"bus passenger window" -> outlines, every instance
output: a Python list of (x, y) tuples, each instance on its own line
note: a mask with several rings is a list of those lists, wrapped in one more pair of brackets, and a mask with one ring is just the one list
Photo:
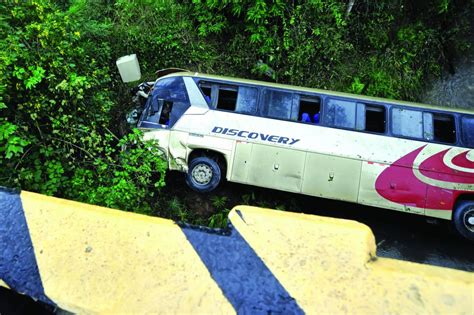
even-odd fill
[(325, 121), (328, 125), (336, 127), (355, 129), (356, 123), (356, 102), (345, 101), (334, 99), (329, 99), (327, 106), (327, 111), (325, 115)]
[(374, 105), (365, 105), (365, 131), (373, 132), (378, 133), (385, 133), (386, 129), (386, 122), (385, 113), (386, 111), (384, 106)]
[(236, 108), (236, 112), (243, 113), (252, 114), (256, 114), (257, 104), (258, 91), (256, 88), (241, 86), (239, 86), (238, 91), (237, 103)]
[(263, 97), (262, 104), (262, 115), (269, 117), (283, 119), (290, 119), (290, 117), (292, 106), (293, 94), (288, 92), (273, 90), (266, 90)]
[(237, 97), (238, 91), (237, 87), (220, 85), (219, 88), (218, 99), (216, 108), (219, 109), (231, 111), (235, 111), (236, 107)]
[(211, 105), (211, 97), (212, 91), (211, 84), (210, 84), (206, 82), (200, 82), (199, 84), (199, 88), (200, 88), (208, 105)]
[(449, 143), (456, 143), (456, 131), (454, 119), (452, 115), (433, 113), (433, 123), (434, 141)]
[(423, 138), (423, 114), (421, 111), (404, 109), (405, 108), (392, 108), (392, 130), (395, 135), (417, 138)]
[(234, 111), (240, 113), (255, 114), (257, 110), (258, 89), (254, 87), (239, 86), (224, 84), (217, 82), (201, 81), (199, 83), (199, 87), (206, 101), (210, 107), (217, 109), (229, 111)]
[(466, 116), (462, 118), (462, 137), (463, 143), (467, 146), (471, 148), (474, 148), (474, 116)]
[(306, 122), (310, 123), (319, 124), (320, 119), (319, 114), (320, 116), (320, 98), (318, 97), (310, 96), (298, 95), (300, 100), (299, 102), (298, 121), (302, 122)]

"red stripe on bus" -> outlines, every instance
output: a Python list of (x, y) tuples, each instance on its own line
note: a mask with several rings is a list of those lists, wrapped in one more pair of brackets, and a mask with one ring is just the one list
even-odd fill
[(449, 149), (447, 149), (436, 154), (430, 157), (421, 163), (420, 168), (420, 172), (425, 176), (437, 180), (451, 183), (474, 184), (474, 173), (465, 172), (453, 169), (447, 166), (443, 161), (445, 156)]
[[(409, 153), (393, 163), (380, 174), (375, 183), (375, 188), (379, 195), (388, 200), (404, 205), (437, 210), (452, 210), (455, 201), (460, 194), (465, 193), (474, 194), (474, 191), (467, 191), (441, 188), (421, 181), (416, 177), (413, 171), (413, 167), (415, 159), (425, 146), (423, 146)], [(452, 183), (474, 183), (474, 174), (461, 172), (463, 175), (469, 174), (469, 177), (459, 176), (458, 171), (453, 170), (444, 165), (443, 158), (447, 151), (446, 150), (434, 155), (421, 163), (420, 168), (422, 168), (421, 172), (427, 177)]]
[(472, 150), (469, 150), (459, 154), (452, 159), (452, 163), (457, 166), (467, 168), (474, 169), (474, 161), (469, 160), (467, 157), (467, 154)]
[[(390, 201), (405, 205), (414, 206), (422, 208), (425, 206), (426, 184), (418, 180), (413, 173), (412, 166), (418, 154), (425, 147), (420, 147), (420, 148), (408, 154), (396, 161), (383, 171), (376, 180), (375, 184), (375, 188), (379, 195)], [(406, 167), (406, 165), (410, 165), (410, 167)]]

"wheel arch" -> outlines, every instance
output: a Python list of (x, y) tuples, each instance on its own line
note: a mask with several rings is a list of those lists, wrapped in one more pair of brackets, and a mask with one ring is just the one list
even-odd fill
[(474, 216), (472, 214), (474, 203), (474, 194), (470, 193), (466, 193), (461, 195), (457, 198), (453, 208), (452, 215), (452, 220), (454, 228), (457, 230), (458, 234), (469, 240), (474, 241), (474, 226), (470, 219)]
[(474, 201), (474, 192), (470, 193), (463, 193), (458, 196), (455, 201), (453, 207), (452, 212), (453, 214), (459, 204), (465, 201)]

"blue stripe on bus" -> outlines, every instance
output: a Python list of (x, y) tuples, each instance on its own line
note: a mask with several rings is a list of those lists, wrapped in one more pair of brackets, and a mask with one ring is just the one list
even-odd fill
[(45, 294), (36, 260), (32, 242), (29, 232), (19, 193), (11, 190), (0, 188), (0, 279), (4, 281), (11, 289), (19, 293), (28, 295), (33, 298), (52, 305), (56, 305)]
[(182, 230), (193, 247), (226, 297), (238, 314), (305, 314), (294, 298), (290, 295), (251, 247), (237, 231), (233, 228), (230, 236), (205, 233), (201, 230), (196, 230), (189, 228), (182, 228)]

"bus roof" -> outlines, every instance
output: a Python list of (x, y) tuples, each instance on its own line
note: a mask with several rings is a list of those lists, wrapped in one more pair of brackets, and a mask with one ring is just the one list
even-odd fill
[(163, 77), (182, 76), (187, 76), (206, 79), (225, 81), (239, 84), (238, 83), (285, 89), (296, 91), (307, 92), (355, 99), (363, 101), (384, 103), (394, 105), (401, 105), (420, 108), (436, 110), (450, 112), (470, 114), (474, 114), (474, 110), (439, 106), (398, 100), (376, 97), (327, 90), (277, 83), (262, 81), (246, 79), (215, 75), (206, 74), (195, 72), (178, 72), (166, 75)]

